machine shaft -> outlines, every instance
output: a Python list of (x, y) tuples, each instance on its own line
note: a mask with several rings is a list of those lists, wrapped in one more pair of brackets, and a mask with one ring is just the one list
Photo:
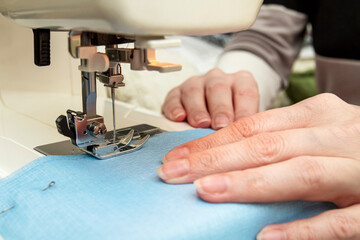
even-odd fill
[[(90, 119), (94, 117), (96, 117), (96, 102), (97, 98), (96, 87), (96, 73), (94, 72), (83, 72), (82, 70), (81, 74), (82, 80), (82, 92), (83, 114), (84, 112), (87, 116), (89, 120)], [(88, 46), (92, 45), (91, 42), (91, 33), (85, 32), (84, 31), (81, 35), (81, 45), (84, 46)], [(86, 59), (81, 59), (81, 65), (82, 65), (86, 66), (88, 64), (88, 60)]]
[(96, 117), (96, 101), (97, 97), (96, 88), (96, 74), (91, 72), (82, 72), (82, 91), (83, 111), (86, 115), (87, 114), (88, 118)]

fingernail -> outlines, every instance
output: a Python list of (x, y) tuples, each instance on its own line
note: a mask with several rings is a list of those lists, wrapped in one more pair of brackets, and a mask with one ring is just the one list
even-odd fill
[(204, 113), (200, 113), (196, 115), (195, 115), (194, 119), (199, 128), (205, 128), (209, 127), (209, 126), (211, 122), (211, 121), (208, 115)]
[(229, 183), (229, 180), (227, 176), (217, 175), (213, 175), (215, 176), (210, 176), (194, 181), (194, 185), (198, 193), (203, 194), (213, 194), (211, 195), (221, 194), (227, 191)]
[(162, 179), (164, 180), (168, 180), (175, 179), (183, 177), (187, 175), (189, 171), (189, 161), (186, 159), (181, 159), (183, 160), (178, 160), (170, 162), (167, 162), (157, 169), (158, 176)]
[(256, 240), (286, 240), (287, 238), (286, 233), (278, 230), (263, 230), (257, 235)]
[(230, 121), (228, 117), (224, 114), (219, 114), (215, 117), (214, 122), (215, 128), (217, 129), (225, 127), (228, 125), (229, 125)]
[(178, 120), (180, 118), (185, 116), (185, 115), (184, 111), (180, 109), (175, 109), (177, 110), (174, 110), (171, 114), (173, 120)]

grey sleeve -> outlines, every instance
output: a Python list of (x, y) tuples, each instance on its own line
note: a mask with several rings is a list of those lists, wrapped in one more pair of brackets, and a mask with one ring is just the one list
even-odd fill
[(283, 87), (287, 85), (292, 66), (298, 55), (302, 46), (308, 20), (305, 14), (288, 9), (279, 5), (264, 5), (261, 10), (257, 19), (253, 26), (249, 30), (236, 33), (232, 36), (224, 51), (226, 52), (237, 50), (241, 50), (250, 52), (262, 58), (278, 73), (282, 80)]

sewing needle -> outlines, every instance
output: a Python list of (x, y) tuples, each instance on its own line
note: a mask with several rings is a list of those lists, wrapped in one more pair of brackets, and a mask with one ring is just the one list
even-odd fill
[(113, 120), (113, 142), (115, 145), (116, 139), (116, 127), (115, 112), (115, 86), (112, 86), (111, 88), (112, 104)]

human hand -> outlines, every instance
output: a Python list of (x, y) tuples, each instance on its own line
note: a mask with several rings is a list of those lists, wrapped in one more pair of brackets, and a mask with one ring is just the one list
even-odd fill
[(322, 94), (286, 108), (271, 110), (238, 120), (229, 126), (203, 138), (183, 144), (166, 154), (163, 160), (164, 164), (158, 170), (158, 174), (165, 182), (174, 184), (194, 182), (198, 194), (203, 200), (216, 203), (223, 202), (271, 202), (296, 200), (315, 201), (327, 201), (335, 203), (340, 209), (328, 211), (309, 219), (300, 220), (284, 224), (266, 226), (258, 235), (258, 239), (264, 240), (277, 239), (281, 240), (304, 239), (360, 239), (360, 108), (346, 103), (332, 94)]
[(190, 78), (180, 85), (169, 92), (162, 107), (162, 111), (168, 119), (179, 122), (187, 120), (190, 125), (197, 128), (206, 128), (210, 127), (214, 129), (219, 129), (226, 126), (234, 121), (242, 117), (251, 115), (258, 112), (259, 104), (259, 94), (256, 81), (250, 72), (242, 71), (231, 74), (226, 74), (221, 69), (216, 68), (203, 75)]

